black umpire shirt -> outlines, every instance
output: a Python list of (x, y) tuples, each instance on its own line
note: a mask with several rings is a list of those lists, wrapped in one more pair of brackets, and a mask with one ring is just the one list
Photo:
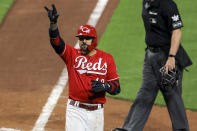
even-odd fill
[(145, 40), (147, 45), (150, 46), (162, 47), (165, 46), (170, 46), (171, 42), (172, 31), (179, 28), (183, 27), (183, 24), (179, 13), (176, 4), (171, 0), (154, 0), (152, 3), (151, 0), (143, 0), (143, 7), (142, 16), (144, 23), (146, 33), (146, 37)]
[[(146, 34), (145, 39), (147, 46), (159, 47), (163, 49), (168, 56), (168, 53), (171, 45), (171, 41), (172, 31), (183, 27), (183, 24), (178, 10), (176, 5), (173, 0), (154, 0), (152, 3), (151, 0), (143, 0), (143, 4), (142, 17), (144, 22), (145, 30)], [(181, 68), (184, 68), (193, 64), (183, 47), (180, 44), (178, 51), (176, 55), (176, 59)]]

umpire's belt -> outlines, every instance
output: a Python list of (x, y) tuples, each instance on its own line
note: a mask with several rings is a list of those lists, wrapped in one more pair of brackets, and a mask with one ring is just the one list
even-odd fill
[(74, 106), (86, 109), (91, 111), (103, 108), (104, 106), (104, 104), (96, 104), (82, 103), (81, 102), (70, 99), (69, 100), (69, 104)]
[(161, 48), (159, 47), (151, 46), (147, 46), (147, 50), (148, 49), (152, 52), (154, 53), (162, 51), (161, 50)]

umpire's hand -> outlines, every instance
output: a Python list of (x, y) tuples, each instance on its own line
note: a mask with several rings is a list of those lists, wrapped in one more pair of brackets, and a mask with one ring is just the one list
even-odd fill
[(170, 71), (174, 69), (175, 67), (175, 58), (173, 57), (168, 57), (167, 62), (166, 60), (165, 68), (166, 72), (164, 73), (168, 74), (168, 71)]
[(58, 20), (59, 15), (54, 4), (52, 4), (52, 10), (48, 9), (46, 6), (44, 7), (48, 13), (48, 16), (50, 20), (51, 25), (52, 24), (56, 24), (57, 22), (57, 18)]

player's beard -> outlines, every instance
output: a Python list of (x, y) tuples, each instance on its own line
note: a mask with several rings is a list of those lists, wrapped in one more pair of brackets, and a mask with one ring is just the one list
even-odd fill
[(85, 55), (89, 54), (90, 51), (88, 49), (89, 44), (88, 46), (87, 44), (83, 42), (81, 46), (80, 47), (82, 54)]

